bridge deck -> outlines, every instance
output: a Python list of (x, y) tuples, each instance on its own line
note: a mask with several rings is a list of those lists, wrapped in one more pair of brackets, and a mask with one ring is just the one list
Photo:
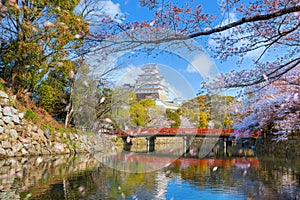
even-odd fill
[[(141, 128), (139, 129), (134, 129), (122, 131), (123, 130), (117, 130), (111, 131), (107, 134), (115, 135), (123, 137), (128, 137), (128, 136), (133, 138), (136, 137), (154, 137), (152, 136), (159, 137), (182, 137), (186, 136), (199, 137), (235, 137), (235, 135), (233, 135), (234, 131), (235, 130), (229, 129), (218, 129), (196, 128)], [(239, 135), (241, 136), (239, 137), (248, 138), (258, 138), (260, 134), (261, 133), (257, 131), (252, 134), (248, 136)]]

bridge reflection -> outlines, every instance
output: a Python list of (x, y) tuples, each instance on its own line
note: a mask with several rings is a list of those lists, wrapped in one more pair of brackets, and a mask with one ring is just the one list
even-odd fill
[(169, 163), (174, 165), (178, 165), (182, 167), (189, 166), (201, 166), (205, 165), (211, 167), (230, 167), (234, 166), (238, 167), (243, 168), (246, 166), (250, 167), (251, 166), (255, 167), (259, 166), (259, 162), (257, 158), (255, 157), (247, 157), (225, 158), (197, 158), (185, 157), (183, 156), (177, 159), (170, 157), (147, 155), (140, 155), (132, 154), (128, 153), (130, 154), (126, 154), (120, 155), (119, 154), (118, 159), (125, 159), (127, 163), (128, 162), (143, 163)]
[(118, 153), (108, 155), (102, 154), (95, 155), (100, 162), (112, 168), (122, 171), (134, 173), (147, 173), (153, 171), (160, 170), (171, 165), (176, 166), (182, 168), (194, 166), (200, 166), (205, 168), (216, 167), (237, 167), (243, 169), (259, 166), (259, 161), (254, 157), (232, 157), (228, 158), (224, 157), (206, 157), (202, 158), (198, 157), (193, 157), (189, 154), (180, 155), (180, 152), (174, 152), (170, 153), (166, 152), (160, 152), (136, 153), (123, 151)]

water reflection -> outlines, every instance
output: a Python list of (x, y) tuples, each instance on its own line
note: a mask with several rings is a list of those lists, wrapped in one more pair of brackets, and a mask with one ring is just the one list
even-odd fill
[[(296, 159), (287, 159), (256, 157), (212, 158), (205, 158), (201, 159), (189, 157), (177, 159), (170, 165), (160, 170), (147, 173), (129, 173), (110, 168), (106, 165), (101, 164), (95, 156), (88, 155), (74, 156), (64, 156), (21, 158), (13, 158), (0, 160), (0, 199), (213, 199), (296, 199), (300, 199), (300, 161)], [(160, 156), (148, 154), (142, 156), (132, 153), (126, 153), (112, 159), (123, 159), (125, 155), (128, 166), (140, 168), (149, 164), (162, 163), (175, 159), (168, 156)]]
[(58, 155), (60, 156), (28, 157), (21, 157), (11, 158), (0, 160), (0, 199), (13, 199), (28, 198), (33, 195), (37, 196), (47, 191), (51, 188), (51, 185), (60, 184), (66, 178), (70, 176), (74, 176), (76, 173), (80, 173), (89, 169), (94, 169), (94, 167), (99, 166), (99, 162), (95, 158), (90, 155), (73, 156), (69, 155)]

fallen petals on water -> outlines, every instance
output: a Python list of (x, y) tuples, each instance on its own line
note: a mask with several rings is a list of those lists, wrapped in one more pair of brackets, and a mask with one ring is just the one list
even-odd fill
[(131, 140), (129, 136), (127, 136), (126, 142), (129, 143), (130, 143)]

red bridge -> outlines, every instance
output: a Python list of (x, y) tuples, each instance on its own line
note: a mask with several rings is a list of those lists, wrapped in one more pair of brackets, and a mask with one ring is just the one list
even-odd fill
[(260, 131), (254, 131), (252, 134), (248, 135), (241, 133), (235, 134), (235, 131), (232, 129), (218, 129), (198, 128), (139, 128), (141, 129), (122, 130), (117, 130), (106, 132), (104, 133), (108, 134), (115, 135), (123, 137), (156, 137), (181, 137), (185, 136), (200, 137), (217, 137), (226, 138), (231, 137), (252, 138), (257, 138), (261, 135)]
[(127, 131), (117, 130), (110, 131), (102, 133), (107, 134), (114, 135), (122, 137), (125, 145), (132, 145), (131, 138), (142, 137), (147, 138), (147, 148), (149, 152), (154, 151), (155, 149), (155, 139), (158, 137), (182, 137), (184, 141), (184, 147), (187, 153), (189, 151), (189, 147), (191, 144), (193, 137), (203, 137), (220, 138), (224, 144), (224, 148), (226, 149), (227, 142), (229, 137), (233, 138), (238, 137), (244, 139), (256, 139), (260, 136), (260, 132), (256, 131), (249, 135), (239, 133), (236, 135), (234, 130), (230, 129), (218, 129), (196, 128), (138, 128), (140, 129), (125, 130)]

